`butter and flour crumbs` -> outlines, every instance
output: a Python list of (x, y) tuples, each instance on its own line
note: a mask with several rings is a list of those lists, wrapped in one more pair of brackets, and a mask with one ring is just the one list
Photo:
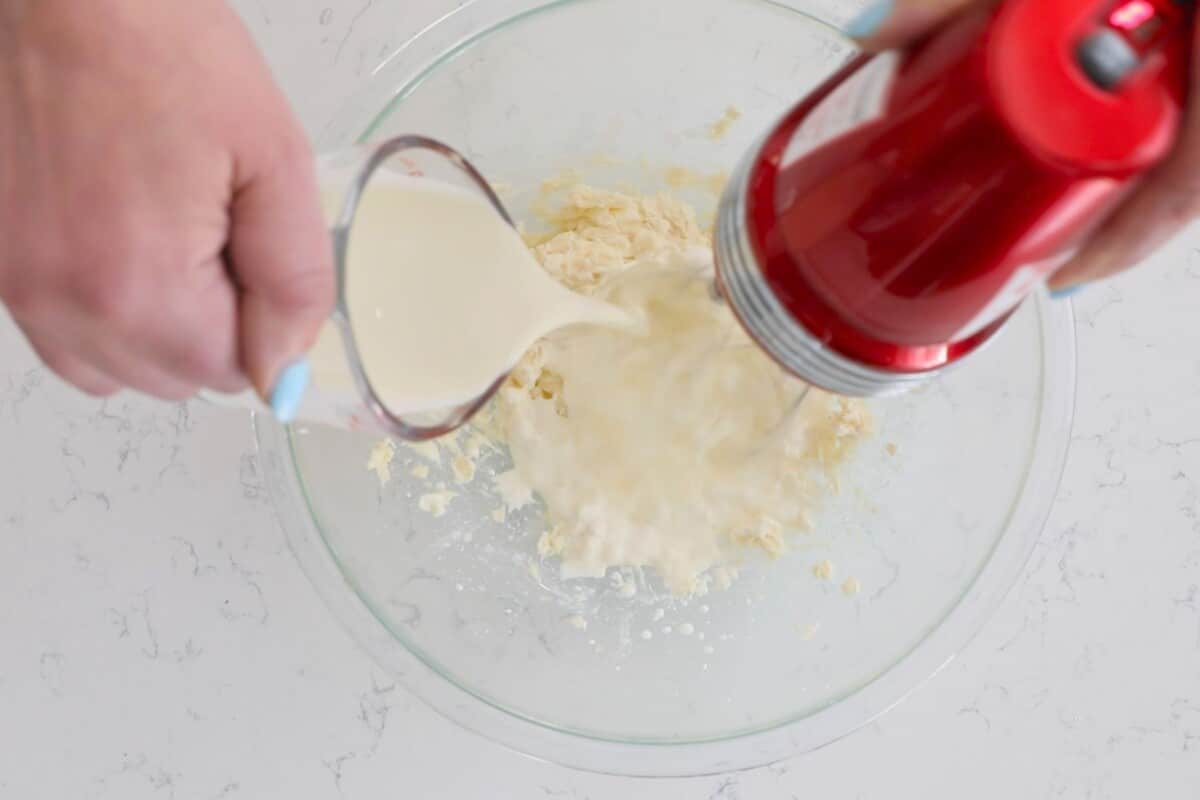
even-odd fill
[[(544, 269), (570, 288), (620, 306), (639, 322), (630, 330), (582, 326), (544, 339), (527, 352), (497, 396), (493, 425), (497, 438), (509, 446), (514, 470), (494, 477), (492, 489), (509, 512), (528, 504), (536, 494), (546, 506), (546, 530), (538, 543), (539, 554), (560, 559), (564, 577), (601, 576), (614, 566), (647, 567), (657, 572), (673, 593), (687, 595), (728, 585), (748, 547), (774, 558), (787, 551), (789, 538), (810, 529), (810, 513), (826, 494), (837, 491), (837, 469), (872, 426), (864, 403), (812, 391), (796, 412), (791, 412), (805, 385), (781, 372), (746, 336), (728, 309), (708, 296), (713, 262), (710, 241), (689, 207), (667, 196), (643, 197), (575, 185), (562, 207), (544, 214), (552, 231), (526, 238)], [(459, 482), (474, 478), (473, 459), (456, 443), (452, 467)], [(447, 498), (425, 496), (420, 505), (433, 514), (445, 513)]]

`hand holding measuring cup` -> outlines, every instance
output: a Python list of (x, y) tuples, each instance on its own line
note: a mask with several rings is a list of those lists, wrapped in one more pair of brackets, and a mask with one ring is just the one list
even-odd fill
[(108, 395), (124, 387), (177, 401), (206, 388), (235, 392), (249, 384), (268, 397), (280, 369), (311, 345), (335, 302), (332, 257), (307, 140), (239, 19), (221, 0), (169, 4), (104, 0), (102, 15), (94, 5), (61, 0), (28, 3), (0, 1), (0, 297), (43, 360), (64, 379), (91, 394)]

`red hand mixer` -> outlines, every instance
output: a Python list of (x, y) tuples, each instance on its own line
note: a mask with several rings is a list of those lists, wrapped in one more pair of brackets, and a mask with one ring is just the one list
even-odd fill
[(1066, 260), (1148, 171), (1169, 153), (1177, 134), (1187, 90), (1192, 3), (1173, 0), (1010, 0), (966, 13), (906, 51), (859, 56), (791, 110), (743, 161), (721, 201), (716, 238), (719, 288), (750, 335), (784, 367), (809, 382), (839, 394), (864, 396), (891, 394), (927, 380), (980, 348), (994, 335), (1025, 296)]

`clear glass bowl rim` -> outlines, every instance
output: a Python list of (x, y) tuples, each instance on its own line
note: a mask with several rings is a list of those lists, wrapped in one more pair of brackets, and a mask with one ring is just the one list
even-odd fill
[[(291, 431), (260, 415), (254, 417), (254, 433), (269, 492), (293, 554), (331, 612), (363, 648), (417, 697), (454, 723), (518, 752), (565, 766), (608, 774), (647, 777), (675, 777), (723, 773), (767, 764), (827, 745), (877, 718), (946, 666), (977, 633), (1019, 577), (1049, 515), (1065, 463), (1074, 408), (1075, 378), (1074, 318), (1070, 303), (1052, 302), (1043, 291), (1028, 300), (1035, 305), (1041, 335), (1043, 371), (1038, 425), (1022, 491), (987, 561), (954, 607), (906, 655), (872, 680), (816, 712), (757, 731), (701, 741), (673, 742), (601, 739), (581, 734), (513, 713), (476, 694), (405, 645), (374, 612), (342, 569), (310, 510), (304, 487), (296, 468)], [(380, 122), (430, 75), (477, 41), (537, 13), (599, 0), (471, 0), (418, 32), (376, 67), (367, 85), (348, 100), (318, 141), (343, 143), (348, 131), (359, 142), (370, 139)], [(408, 73), (381, 111), (378, 106), (378, 80), (399, 67)], [(830, 21), (771, 0), (727, 0), (770, 7), (828, 25)], [(468, 17), (486, 7), (487, 20), (482, 23)]]

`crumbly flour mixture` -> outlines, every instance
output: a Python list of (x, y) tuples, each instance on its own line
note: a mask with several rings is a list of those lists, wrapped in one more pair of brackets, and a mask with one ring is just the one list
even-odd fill
[(804, 384), (786, 376), (747, 338), (728, 309), (709, 296), (712, 261), (709, 235), (700, 228), (690, 208), (667, 197), (637, 197), (578, 185), (550, 220), (553, 233), (529, 239), (542, 267), (567, 286), (623, 307), (639, 321), (637, 329), (575, 328), (542, 341), (527, 354), (499, 395), (496, 422), (513, 455), (514, 472), (498, 477), (498, 494), (520, 502), (536, 493), (545, 503), (549, 524), (539, 543), (540, 554), (559, 558), (566, 576), (600, 576), (613, 566), (652, 567), (675, 594), (697, 593), (728, 580), (748, 547), (776, 556), (786, 549), (789, 536), (809, 529), (809, 512), (837, 485), (836, 468), (871, 426), (864, 404), (814, 391), (797, 406)]

